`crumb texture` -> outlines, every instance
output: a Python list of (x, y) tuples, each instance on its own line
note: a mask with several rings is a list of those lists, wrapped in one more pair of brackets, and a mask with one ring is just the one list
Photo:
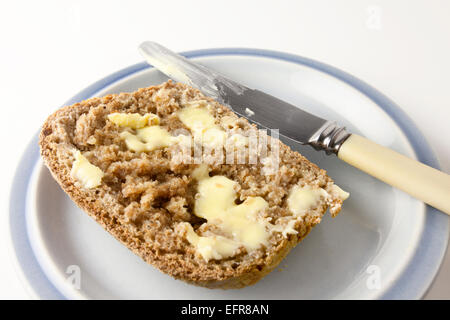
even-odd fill
[[(228, 164), (212, 163), (208, 165), (210, 176), (224, 176), (236, 182), (238, 187), (236, 191), (241, 202), (250, 197), (262, 197), (269, 205), (262, 215), (280, 232), (272, 232), (268, 244), (250, 252), (243, 248), (231, 257), (206, 261), (200, 257), (179, 226), (188, 222), (199, 236), (220, 232), (193, 213), (198, 183), (191, 173), (200, 165), (180, 163), (172, 157), (179, 145), (175, 143), (149, 151), (137, 152), (129, 149), (121, 135), (125, 131), (133, 134), (136, 130), (117, 125), (108, 119), (108, 115), (119, 113), (151, 114), (159, 117), (159, 125), (172, 135), (181, 130), (190, 131), (178, 117), (178, 111), (194, 104), (202, 104), (214, 117), (218, 126), (229, 134), (244, 134), (253, 127), (245, 119), (239, 118), (226, 107), (187, 86), (169, 81), (158, 86), (143, 88), (131, 93), (124, 93), (86, 100), (60, 109), (50, 116), (44, 124), (40, 136), (41, 154), (52, 174), (64, 190), (77, 204), (116, 238), (147, 262), (173, 277), (195, 284), (215, 288), (240, 288), (254, 283), (273, 270), (294, 246), (308, 234), (312, 227), (320, 222), (323, 215), (328, 208), (333, 216), (339, 212), (343, 201), (336, 194), (333, 182), (326, 173), (301, 155), (280, 143), (278, 169), (271, 175), (264, 174), (265, 163), (249, 164)], [(288, 220), (294, 215), (288, 208), (287, 198), (291, 189), (297, 185), (321, 188), (330, 194), (296, 220)], [(101, 184), (92, 188), (85, 188), (71, 173), (77, 151), (103, 172)]]

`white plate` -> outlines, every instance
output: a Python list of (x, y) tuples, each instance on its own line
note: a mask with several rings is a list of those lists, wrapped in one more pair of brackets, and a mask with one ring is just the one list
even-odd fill
[[(40, 298), (53, 298), (184, 299), (301, 299), (316, 298), (327, 299), (420, 298), (429, 286), (438, 269), (448, 241), (449, 221), (447, 216), (351, 167), (340, 161), (334, 156), (327, 156), (308, 147), (293, 146), (327, 171), (336, 182), (351, 194), (339, 216), (333, 220), (327, 215), (321, 224), (314, 228), (309, 236), (281, 263), (281, 267), (253, 286), (237, 290), (211, 290), (186, 284), (159, 272), (124, 247), (77, 207), (62, 191), (39, 159), (36, 136), (26, 150), (18, 169), (11, 192), (10, 209), (10, 229), (17, 261), (30, 289)], [(359, 80), (332, 67), (307, 59), (282, 53), (248, 49), (214, 49), (186, 53), (185, 55), (244, 84), (267, 92), (325, 118), (336, 120), (349, 128), (351, 132), (359, 133), (383, 145), (436, 167), (437, 163), (426, 142), (408, 118), (388, 99)], [(120, 71), (97, 82), (72, 98), (69, 104), (94, 96), (133, 90), (165, 81), (166, 77), (143, 62)], [(79, 290), (74, 279), (78, 269), (81, 281)]]

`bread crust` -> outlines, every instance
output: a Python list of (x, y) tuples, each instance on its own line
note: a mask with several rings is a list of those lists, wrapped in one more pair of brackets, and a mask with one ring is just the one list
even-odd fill
[[(91, 109), (100, 105), (106, 105), (117, 104), (123, 97), (119, 95), (109, 95), (102, 98), (94, 98), (69, 106), (59, 109), (46, 120), (39, 135), (39, 143), (42, 157), (51, 174), (61, 187), (78, 206), (102, 226), (108, 232), (142, 259), (167, 274), (189, 283), (210, 288), (233, 289), (245, 287), (256, 283), (275, 268), (286, 256), (311, 230), (321, 219), (328, 207), (332, 206), (332, 215), (335, 216), (341, 208), (342, 201), (336, 197), (332, 199), (331, 203), (323, 204), (317, 209), (314, 216), (309, 216), (304, 219), (301, 225), (296, 226), (297, 234), (290, 234), (279, 241), (271, 252), (257, 261), (234, 270), (229, 268), (222, 272), (217, 271), (217, 268), (211, 271), (210, 265), (201, 263), (193, 267), (191, 261), (179, 261), (182, 256), (172, 256), (161, 250), (153, 250), (146, 239), (136, 235), (130, 227), (120, 222), (117, 218), (111, 214), (111, 208), (106, 207), (94, 190), (87, 190), (79, 187), (70, 174), (70, 148), (74, 147), (72, 130), (77, 130), (74, 126), (83, 114), (87, 114)], [(138, 90), (132, 94), (135, 98), (141, 94), (151, 92), (152, 96), (164, 89), (177, 90), (188, 90), (198, 96), (203, 96), (198, 91), (183, 85), (169, 82), (162, 85)], [(300, 156), (302, 161), (306, 161), (310, 167), (317, 171), (321, 178), (328, 184), (332, 184), (332, 180), (327, 176), (325, 172), (296, 153), (295, 157)], [(294, 153), (287, 146), (282, 145), (283, 152)], [(61, 119), (67, 119), (68, 126), (64, 127)], [(229, 109), (221, 106), (225, 110)]]

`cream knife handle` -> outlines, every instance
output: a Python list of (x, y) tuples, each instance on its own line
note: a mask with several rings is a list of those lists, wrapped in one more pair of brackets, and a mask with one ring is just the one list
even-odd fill
[(395, 187), (404, 191), (430, 205), (450, 215), (450, 175), (411, 159), (385, 147), (379, 145), (365, 138), (355, 134), (351, 134), (341, 145), (338, 153), (338, 157), (349, 164)]

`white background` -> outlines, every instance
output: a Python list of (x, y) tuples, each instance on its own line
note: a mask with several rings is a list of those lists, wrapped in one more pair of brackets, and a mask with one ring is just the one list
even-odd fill
[[(363, 80), (387, 95), (411, 117), (425, 136), (437, 155), (444, 171), (450, 173), (450, 1), (395, 1), (391, 0), (311, 1), (234, 1), (161, 1), (55, 1), (41, 0), (37, 1), (0, 1), (0, 89), (1, 115), (0, 126), (2, 143), (0, 192), (2, 207), (0, 254), (0, 298), (28, 298), (11, 264), (6, 223), (8, 194), (15, 166), (26, 144), (49, 114), (76, 93), (93, 82), (117, 70), (142, 60), (135, 48), (143, 40), (155, 40), (177, 51), (219, 47), (245, 47), (278, 50), (297, 54), (333, 65)], [(426, 298), (450, 298), (450, 257), (447, 253), (447, 259)]]

